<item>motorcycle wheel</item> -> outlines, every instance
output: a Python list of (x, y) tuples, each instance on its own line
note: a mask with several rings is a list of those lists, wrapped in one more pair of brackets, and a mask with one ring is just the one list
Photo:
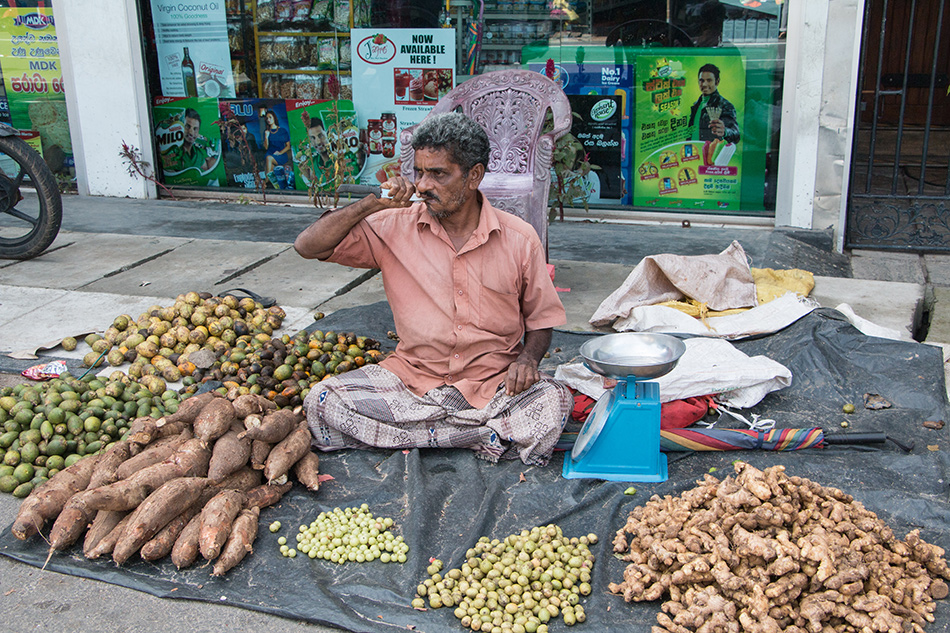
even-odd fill
[[(55, 177), (41, 155), (16, 136), (0, 136), (0, 258), (17, 259), (28, 259), (37, 256), (47, 249), (57, 236), (62, 220), (62, 201)], [(29, 184), (34, 189), (24, 188), (23, 184)]]

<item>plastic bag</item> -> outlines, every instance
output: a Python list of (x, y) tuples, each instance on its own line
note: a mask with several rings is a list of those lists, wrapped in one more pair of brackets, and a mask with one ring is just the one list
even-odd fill
[(291, 20), (297, 22), (307, 20), (311, 10), (311, 4), (310, 0), (293, 0), (292, 9)]
[(339, 31), (350, 31), (350, 0), (334, 0), (333, 7), (332, 26)]
[[(792, 377), (790, 370), (781, 364), (765, 356), (750, 357), (725, 340), (696, 337), (685, 340), (686, 351), (672, 371), (658, 379), (661, 402), (713, 394), (717, 402), (740, 408), (752, 407), (760, 401), (769, 393), (791, 385)], [(563, 381), (569, 386), (595, 399), (599, 399), (615, 382), (591, 371), (580, 362), (557, 366), (555, 378)]]
[(337, 64), (337, 44), (335, 39), (329, 38), (323, 38), (319, 40), (318, 68), (321, 70), (331, 70), (336, 68)]
[(293, 4), (292, 0), (275, 0), (275, 19), (279, 22), (285, 22), (290, 20), (293, 12)]
[(257, 18), (259, 22), (266, 22), (273, 21), (275, 16), (275, 12), (273, 0), (259, 0), (257, 7)]

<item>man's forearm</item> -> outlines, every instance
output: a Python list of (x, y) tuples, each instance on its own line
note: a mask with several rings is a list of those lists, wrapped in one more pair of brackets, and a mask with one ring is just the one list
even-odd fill
[(531, 359), (537, 366), (548, 349), (552, 340), (552, 328), (546, 329), (527, 331), (524, 338), (524, 347), (521, 353), (521, 357)]
[(303, 257), (309, 259), (325, 259), (344, 238), (361, 220), (382, 208), (375, 196), (370, 195), (347, 206), (331, 212), (326, 213), (306, 229), (299, 234), (294, 243), (295, 250)]

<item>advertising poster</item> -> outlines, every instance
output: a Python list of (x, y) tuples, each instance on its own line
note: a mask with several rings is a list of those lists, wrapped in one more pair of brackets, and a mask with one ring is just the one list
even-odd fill
[(234, 98), (235, 92), (231, 64), (224, 0), (211, 0), (206, 2), (184, 3), (167, 0), (152, 0), (151, 4), (162, 94), (171, 97), (209, 97)]
[(364, 184), (380, 184), (399, 172), (398, 163), (400, 152), (399, 133), (405, 128), (419, 123), (437, 102), (454, 87), (454, 70), (456, 55), (454, 29), (352, 29), (351, 34), (353, 100), (356, 104), (361, 138), (365, 138), (366, 161), (359, 180)]
[(215, 122), (219, 118), (218, 101), (214, 99), (159, 97), (154, 100), (153, 111), (156, 141), (165, 185), (221, 186), (225, 180), (224, 162), (221, 155), (221, 141), (220, 128)]
[(72, 164), (72, 150), (66, 111), (65, 94), (60, 65), (58, 42), (55, 27), (52, 8), (21, 8), (0, 8), (0, 55), (7, 113), (4, 119), (20, 130), (33, 130), (39, 134), (44, 156), (56, 172)]
[(365, 157), (361, 148), (357, 115), (352, 100), (327, 101), (305, 100), (288, 100), (286, 104), (292, 148), (296, 190), (333, 193), (340, 184), (357, 182)]
[(624, 196), (624, 182), (621, 177), (622, 117), (622, 98), (618, 96), (586, 95), (569, 95), (571, 110), (575, 114), (571, 132), (584, 147), (591, 165), (598, 167), (590, 172), (587, 177), (590, 188), (590, 196), (588, 201), (619, 200)]
[(291, 127), (288, 123), (287, 102), (279, 99), (243, 99), (221, 101), (220, 109), (227, 108), (244, 131), (245, 147), (238, 142), (233, 145), (226, 136), (222, 140), (227, 185), (253, 189), (257, 187), (254, 175), (254, 165), (258, 170), (258, 175), (264, 182), (264, 187), (271, 189), (295, 189), (295, 182), (291, 134)]
[(639, 54), (636, 64), (633, 173), (635, 205), (692, 210), (736, 211), (740, 209), (741, 190), (742, 134), (745, 97), (745, 72), (743, 59), (737, 55), (696, 54), (692, 50), (690, 54), (665, 53)]
[[(588, 180), (588, 203), (631, 204), (632, 197), (628, 181), (630, 172), (631, 153), (628, 148), (631, 134), (632, 108), (629, 92), (633, 82), (633, 65), (619, 64), (600, 58), (594, 62), (585, 61), (585, 57), (593, 57), (585, 47), (575, 47), (572, 52), (571, 47), (564, 46), (561, 59), (573, 59), (573, 62), (556, 63), (553, 80), (560, 84), (566, 95), (571, 99), (573, 112), (579, 112), (573, 105), (574, 95), (592, 95), (617, 96), (619, 105), (620, 131), (619, 170), (615, 173), (620, 182), (598, 190), (593, 174)], [(546, 59), (536, 58), (527, 63), (528, 69), (545, 74)], [(572, 133), (577, 137), (576, 130), (579, 122), (576, 116), (572, 124)], [(615, 170), (612, 164), (608, 166), (608, 177), (614, 177)], [(592, 159), (591, 164), (602, 166)]]

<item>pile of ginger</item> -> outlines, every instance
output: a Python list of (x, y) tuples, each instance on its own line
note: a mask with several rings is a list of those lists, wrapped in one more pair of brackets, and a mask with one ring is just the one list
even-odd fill
[(628, 562), (621, 584), (611, 583), (608, 589), (628, 601), (650, 601), (666, 598), (653, 633), (706, 633), (771, 632), (819, 633), (922, 632), (926, 622), (933, 622), (934, 600), (947, 597), (950, 574), (942, 548), (924, 542), (915, 529), (902, 541), (872, 512), (838, 489), (823, 487), (805, 478), (785, 475), (783, 465), (761, 470), (737, 461), (736, 476), (721, 481), (710, 475), (677, 498), (656, 496), (631, 512), (625, 526), (618, 531), (613, 544), (619, 558)]

